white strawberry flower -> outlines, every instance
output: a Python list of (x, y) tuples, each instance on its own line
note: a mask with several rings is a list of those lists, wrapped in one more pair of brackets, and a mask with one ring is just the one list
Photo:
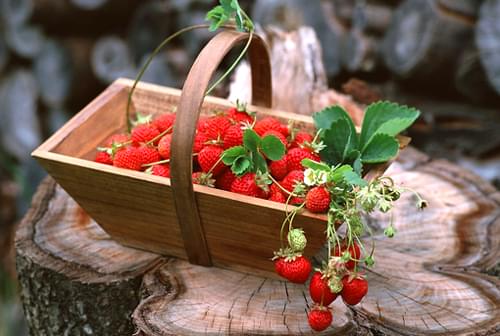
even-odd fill
[(309, 168), (304, 171), (304, 183), (308, 186), (314, 186), (315, 184), (315, 172), (313, 169)]

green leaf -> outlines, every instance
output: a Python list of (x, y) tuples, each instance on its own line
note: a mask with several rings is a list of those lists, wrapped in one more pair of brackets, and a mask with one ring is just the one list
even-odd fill
[(259, 136), (258, 136), (256, 132), (250, 129), (246, 129), (243, 135), (243, 143), (245, 147), (249, 150), (253, 152), (257, 152), (258, 147), (260, 146), (261, 140)]
[(362, 129), (360, 137), (360, 143), (363, 151), (366, 146), (370, 143), (372, 138), (378, 134), (387, 134), (391, 136), (394, 136), (408, 128), (418, 117), (420, 113), (417, 109), (399, 105), (391, 102), (384, 101), (369, 105), (366, 110), (362, 125)]
[(358, 155), (357, 156), (355, 160), (354, 160), (352, 165), (354, 172), (355, 172), (359, 175), (362, 176), (363, 166), (362, 168), (361, 153), (358, 151), (356, 151)]
[(273, 161), (276, 161), (281, 159), (285, 153), (285, 147), (279, 138), (273, 135), (267, 135), (262, 139), (261, 144), (261, 148), (262, 152), (266, 155), (266, 157)]
[(342, 165), (332, 170), (328, 177), (328, 181), (336, 183), (340, 182), (344, 180), (344, 174), (347, 172), (352, 172), (353, 170), (351, 166), (349, 165)]
[(362, 187), (368, 185), (368, 183), (359, 176), (356, 172), (352, 171), (345, 171), (343, 174), (344, 179), (348, 184), (353, 185), (361, 186)]
[(385, 134), (377, 134), (372, 137), (370, 142), (365, 146), (361, 154), (361, 159), (363, 163), (380, 163), (385, 162), (396, 156), (399, 148), (399, 144), (397, 140), (392, 136)]
[(331, 170), (329, 166), (323, 163), (317, 162), (307, 158), (301, 161), (302, 166), (307, 167), (305, 168), (310, 168), (314, 170), (318, 170), (325, 171), (329, 172)]
[(253, 159), (254, 167), (253, 171), (257, 173), (257, 172), (266, 173), (268, 170), (266, 159), (259, 153), (258, 152), (253, 154)]
[(322, 135), (322, 141), (326, 146), (320, 153), (321, 159), (330, 165), (334, 165), (345, 162), (348, 154), (349, 153), (357, 148), (357, 136), (354, 128), (350, 126), (348, 121), (344, 119), (338, 119), (332, 123), (330, 128), (324, 131)]
[(226, 12), (224, 8), (221, 6), (216, 6), (206, 14), (206, 20), (210, 22), (210, 25), (209, 30), (211, 31), (215, 31), (229, 20), (229, 16)]
[[(331, 106), (326, 108), (319, 112), (313, 114), (313, 119), (315, 123), (317, 129), (330, 129), (332, 124), (340, 119), (344, 119), (347, 121), (352, 123), (352, 120), (347, 112), (339, 105), (334, 105), (336, 106)], [(354, 123), (353, 126), (354, 128)]]
[(240, 176), (248, 172), (251, 165), (251, 161), (250, 160), (247, 156), (243, 155), (238, 157), (234, 160), (233, 166), (232, 164), (231, 169), (232, 171), (235, 175)]
[(232, 165), (237, 158), (241, 156), (246, 154), (246, 151), (244, 147), (240, 146), (236, 146), (228, 149), (224, 151), (222, 158), (222, 160), (225, 165)]

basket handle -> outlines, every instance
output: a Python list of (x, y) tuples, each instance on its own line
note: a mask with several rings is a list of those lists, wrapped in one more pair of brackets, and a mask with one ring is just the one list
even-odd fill
[[(197, 123), (205, 95), (209, 82), (221, 61), (233, 47), (249, 38), (249, 34), (233, 31), (223, 31), (212, 38), (200, 53), (191, 68), (184, 84), (177, 111), (171, 145), (171, 184), (177, 216), (186, 252), (190, 263), (208, 266), (212, 265), (211, 258), (199, 213), (192, 183), (192, 150)], [(264, 41), (259, 36), (254, 35), (249, 48), (249, 55), (252, 78), (252, 104), (271, 108), (272, 102), (272, 93), (271, 70), (269, 55)]]

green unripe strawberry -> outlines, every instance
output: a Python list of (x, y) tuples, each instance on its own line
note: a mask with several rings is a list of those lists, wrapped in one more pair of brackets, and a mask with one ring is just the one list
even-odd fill
[(306, 246), (307, 242), (307, 240), (302, 229), (297, 228), (289, 231), (288, 236), (288, 241), (290, 248), (294, 251), (303, 251)]

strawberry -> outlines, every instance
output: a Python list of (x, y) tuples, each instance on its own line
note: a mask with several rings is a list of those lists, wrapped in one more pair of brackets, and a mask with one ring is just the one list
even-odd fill
[(330, 205), (330, 194), (326, 188), (321, 186), (311, 188), (307, 193), (305, 201), (306, 201), (306, 209), (312, 212), (319, 213), (324, 213), (329, 209)]
[[(360, 260), (361, 255), (361, 251), (359, 245), (355, 242), (353, 242), (353, 243), (349, 248), (348, 250), (351, 256), (351, 258)], [(346, 244), (342, 244), (341, 249), (339, 249), (338, 245), (335, 245), (333, 252), (333, 256), (339, 257), (343, 255), (343, 254), (346, 250)], [(354, 270), (355, 266), (356, 266), (357, 262), (353, 260), (349, 260), (345, 265), (348, 270)]]
[(236, 193), (254, 197), (258, 197), (260, 195), (259, 190), (260, 189), (255, 179), (256, 175), (255, 173), (248, 173), (240, 177), (237, 177), (233, 182), (231, 186), (230, 191)]
[(232, 125), (228, 118), (223, 116), (216, 116), (208, 119), (206, 123), (207, 123), (205, 132), (209, 140), (216, 140), (223, 139), (224, 135), (228, 128)]
[(283, 192), (277, 185), (273, 183), (270, 187), (270, 196), (268, 199), (268, 200), (281, 203), (285, 203), (286, 201), (286, 197)]
[(299, 147), (306, 142), (311, 143), (313, 140), (313, 136), (310, 134), (306, 132), (301, 131), (296, 133), (294, 138), (290, 145), (290, 148), (294, 148)]
[(151, 171), (152, 175), (160, 176), (170, 178), (170, 165), (168, 164), (160, 164), (152, 166)]
[(280, 275), (285, 278), (291, 282), (296, 283), (302, 284), (306, 282), (312, 269), (310, 261), (306, 258), (302, 256), (298, 256), (290, 259), (286, 259), (281, 270), (282, 274)]
[(193, 172), (192, 175), (193, 184), (195, 184), (204, 185), (210, 187), (214, 187), (215, 180), (212, 178), (212, 174), (211, 173), (199, 172)]
[(302, 183), (304, 179), (304, 174), (302, 170), (291, 170), (280, 183), (282, 187), (290, 192), (293, 192), (294, 188), (297, 183)]
[(164, 159), (170, 159), (171, 144), (172, 136), (171, 134), (165, 134), (160, 140), (158, 144), (158, 151), (160, 156)]
[(125, 143), (129, 141), (129, 136), (126, 134), (115, 134), (113, 135), (107, 139), (104, 145), (106, 147), (110, 147)]
[(328, 328), (331, 324), (333, 319), (331, 311), (325, 307), (319, 306), (320, 307), (315, 307), (309, 312), (308, 317), (308, 321), (311, 328), (316, 331), (322, 331)]
[(113, 161), (111, 155), (106, 152), (100, 151), (96, 154), (94, 161), (95, 162), (109, 165), (113, 165)]
[(320, 272), (315, 272), (312, 277), (310, 283), (309, 288), (309, 292), (311, 297), (313, 301), (319, 304), (326, 306), (330, 305), (337, 297), (337, 294), (332, 292), (329, 286), (328, 282), (328, 278), (323, 278), (323, 274)]
[(223, 190), (230, 191), (232, 183), (233, 183), (236, 178), (236, 175), (228, 168), (227, 168), (217, 177), (216, 182), (216, 187)]
[(209, 117), (205, 116), (200, 116), (200, 117), (197, 124), (197, 131), (202, 133), (206, 132), (207, 126), (208, 128), (208, 123)]
[(302, 160), (306, 158), (319, 162), (320, 160), (319, 156), (315, 153), (311, 153), (311, 152), (303, 148), (297, 147), (298, 148), (293, 148), (289, 150), (287, 154), (288, 166), (289, 170), (302, 170), (306, 169), (302, 166)]
[(286, 137), (288, 137), (290, 133), (290, 129), (288, 125), (282, 125), (284, 124), (280, 125), (280, 133), (284, 135)]
[[(157, 128), (149, 124), (141, 124), (137, 126), (132, 130), (132, 132), (131, 137), (133, 142), (137, 144), (140, 143), (145, 143), (157, 137), (160, 133)], [(158, 143), (159, 139), (155, 141), (155, 145)]]
[(268, 167), (271, 175), (277, 180), (282, 180), (288, 173), (288, 169), (287, 158), (285, 154), (280, 160), (270, 162)]
[(197, 132), (194, 139), (193, 149), (193, 153), (199, 153), (204, 146), (205, 148), (205, 143), (209, 140), (208, 137), (205, 133), (201, 132)]
[(283, 270), (285, 262), (285, 258), (283, 257), (279, 258), (274, 261), (275, 270), (278, 275), (282, 276), (283, 272)]
[(343, 288), (341, 294), (343, 301), (347, 304), (351, 305), (355, 305), (359, 303), (368, 292), (368, 282), (364, 279), (360, 277), (356, 277), (351, 280), (349, 275), (347, 275), (342, 278)]
[(205, 147), (199, 152), (198, 157), (198, 162), (203, 172), (211, 172), (216, 177), (225, 167), (224, 163), (220, 159), (222, 154), (224, 150), (220, 147), (211, 145)]
[(264, 137), (268, 135), (272, 135), (276, 137), (282, 142), (286, 149), (288, 145), (288, 142), (286, 138), (281, 132), (274, 130), (269, 130), (265, 132), (263, 132), (265, 133), (261, 136)]
[(254, 118), (253, 116), (249, 114), (246, 110), (242, 109), (239, 109), (239, 107), (233, 107), (229, 109), (228, 109), (226, 113), (228, 117), (232, 122), (236, 124), (247, 123), (251, 124), (253, 122)]
[(289, 204), (293, 205), (297, 205), (297, 206), (302, 204), (305, 201), (303, 197), (297, 197), (295, 196), (290, 199)]
[(281, 123), (275, 118), (271, 117), (267, 117), (263, 119), (258, 121), (257, 121), (253, 129), (259, 136), (263, 136), (264, 133), (268, 131), (273, 130), (279, 132), (280, 132), (281, 128)]
[(142, 167), (142, 160), (144, 159), (139, 147), (135, 147), (131, 146), (117, 152), (114, 158), (113, 165), (116, 167), (129, 169), (133, 170), (140, 171)]
[(167, 133), (171, 133), (175, 121), (176, 115), (172, 113), (167, 113), (169, 114), (163, 114), (157, 117), (152, 123), (158, 130), (161, 133), (165, 132), (165, 131), (169, 129), (171, 130)]
[(141, 147), (137, 147), (139, 152), (141, 156), (141, 162), (144, 166), (144, 164), (148, 164), (162, 160), (161, 159), (160, 154), (154, 148), (146, 146), (139, 146)]
[(223, 140), (223, 145), (224, 149), (227, 149), (236, 146), (242, 145), (243, 143), (243, 131), (241, 127), (241, 125), (231, 125), (227, 130), (224, 135)]

